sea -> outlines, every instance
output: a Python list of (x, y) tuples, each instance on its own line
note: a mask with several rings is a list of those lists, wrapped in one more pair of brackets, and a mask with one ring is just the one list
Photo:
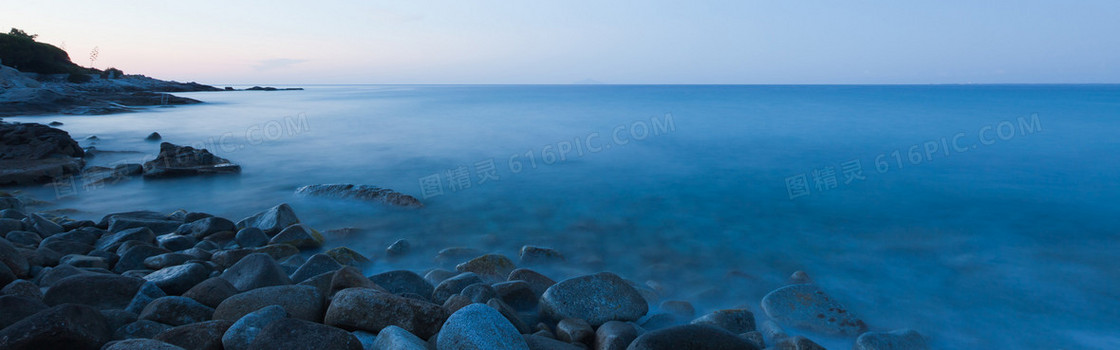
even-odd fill
[[(1120, 132), (1120, 85), (741, 85), (304, 85), (302, 91), (179, 92), (204, 104), (146, 108), (134, 113), (91, 116), (56, 115), (4, 118), (8, 121), (58, 123), (85, 147), (96, 149), (88, 164), (107, 166), (148, 161), (158, 153), (159, 143), (144, 138), (157, 131), (165, 142), (205, 148), (242, 166), (241, 175), (152, 180), (134, 178), (95, 184), (78, 177), (20, 190), (43, 201), (35, 210), (53, 210), (73, 218), (97, 220), (106, 213), (136, 210), (205, 212), (237, 220), (281, 203), (289, 203), (303, 222), (327, 235), (327, 247), (346, 246), (377, 259), (367, 274), (403, 268), (424, 273), (442, 248), (465, 246), (517, 258), (522, 245), (550, 247), (564, 254), (566, 263), (537, 268), (556, 279), (603, 271), (616, 272), (666, 299), (691, 301), (700, 313), (737, 306), (752, 309), (759, 322), (766, 319), (759, 300), (801, 270), (875, 330), (915, 329), (938, 349), (1113, 349), (1120, 348)], [(421, 209), (395, 208), (382, 203), (298, 196), (300, 186), (331, 183), (368, 184), (414, 196), (425, 204)], [(851, 348), (853, 340), (787, 328), (830, 348)], [(385, 248), (398, 239), (409, 240), (413, 251), (402, 259), (386, 259)]]

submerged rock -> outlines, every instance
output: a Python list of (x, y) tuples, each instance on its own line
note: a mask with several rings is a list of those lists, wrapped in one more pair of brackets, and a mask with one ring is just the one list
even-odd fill
[(776, 289), (768, 294), (762, 299), (761, 306), (768, 316), (778, 322), (792, 327), (805, 329), (827, 334), (836, 335), (855, 336), (867, 330), (866, 324), (852, 313), (843, 305), (834, 299), (814, 284), (795, 284)]
[(305, 186), (297, 189), (296, 193), (306, 195), (359, 200), (379, 202), (401, 207), (416, 208), (423, 207), (422, 203), (414, 197), (391, 190), (369, 185), (339, 184), (320, 184)]
[(188, 146), (178, 146), (164, 141), (160, 146), (160, 152), (156, 158), (143, 164), (143, 178), (161, 178), (200, 175), (225, 174), (235, 174), (240, 173), (241, 169), (239, 165), (234, 164), (228, 160), (214, 155), (205, 149), (198, 149)]
[(854, 350), (881, 350), (885, 349), (898, 350), (925, 350), (929, 349), (925, 339), (921, 334), (916, 331), (909, 329), (902, 329), (889, 332), (868, 332), (863, 334), (858, 337), (855, 343)]

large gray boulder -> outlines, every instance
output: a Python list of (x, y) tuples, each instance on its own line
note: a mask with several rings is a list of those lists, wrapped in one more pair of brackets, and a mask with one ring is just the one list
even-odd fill
[(318, 184), (305, 186), (297, 189), (296, 193), (305, 195), (347, 199), (352, 199), (383, 203), (399, 207), (416, 208), (423, 207), (423, 204), (416, 198), (392, 190), (370, 185), (340, 184)]
[(530, 350), (525, 340), (514, 326), (495, 309), (481, 304), (470, 304), (460, 309), (450, 316), (444, 324), (436, 340), (437, 348), (443, 350)]
[(540, 301), (541, 312), (555, 320), (570, 318), (583, 319), (596, 328), (608, 321), (635, 321), (648, 312), (648, 303), (628, 282), (613, 273), (604, 272), (596, 274), (575, 277), (560, 282), (550, 287), (543, 294)]
[(213, 318), (232, 321), (236, 321), (252, 312), (268, 306), (275, 305), (281, 306), (291, 317), (316, 322), (321, 321), (325, 307), (323, 294), (315, 287), (300, 285), (289, 285), (260, 288), (238, 294), (224, 300), (216, 309)]
[(226, 159), (214, 155), (205, 149), (198, 149), (188, 146), (178, 146), (164, 141), (160, 146), (160, 151), (156, 158), (143, 164), (143, 177), (147, 179), (202, 175), (229, 174), (238, 174), (241, 170), (240, 166), (233, 163)]
[(855, 336), (868, 330), (866, 324), (845, 306), (834, 299), (815, 284), (794, 284), (777, 289), (764, 296), (761, 303), (762, 308), (770, 318), (784, 325), (832, 335)]
[(427, 339), (438, 332), (440, 326), (448, 316), (447, 311), (438, 305), (423, 301), (402, 297), (368, 288), (349, 288), (340, 291), (334, 296), (323, 320), (325, 324), (351, 330), (362, 330), (376, 333), (389, 326), (398, 326), (418, 336)]
[(243, 229), (249, 227), (254, 227), (259, 229), (267, 235), (271, 236), (275, 235), (285, 228), (300, 222), (294, 211), (288, 204), (284, 203), (271, 208), (267, 210), (241, 220), (236, 225), (238, 229)]
[(85, 305), (65, 304), (41, 311), (5, 328), (0, 331), (0, 349), (16, 350), (58, 349), (96, 350), (110, 340), (111, 334), (107, 321), (102, 314), (95, 309)]

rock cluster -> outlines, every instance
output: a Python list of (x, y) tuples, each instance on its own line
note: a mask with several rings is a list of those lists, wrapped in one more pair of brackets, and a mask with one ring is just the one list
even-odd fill
[(32, 123), (14, 123), (0, 122), (0, 185), (22, 185), (49, 182), (55, 178), (78, 173), (84, 163), (80, 158), (84, 156), (84, 151), (65, 131), (45, 125)]
[(198, 149), (188, 146), (178, 146), (164, 141), (160, 146), (160, 151), (156, 158), (143, 164), (143, 178), (160, 178), (202, 175), (225, 174), (235, 174), (240, 173), (241, 169), (239, 165), (234, 164), (228, 160), (214, 155), (205, 149)]
[[(471, 349), (822, 349), (802, 335), (788, 336), (779, 324), (816, 334), (850, 337), (855, 349), (927, 349), (924, 337), (911, 330), (865, 332), (868, 327), (815, 285), (804, 283), (778, 288), (761, 303), (768, 317), (760, 320), (746, 308), (717, 310), (695, 318), (695, 308), (686, 301), (665, 301), (655, 308), (649, 303), (659, 297), (637, 284), (609, 272), (571, 277), (557, 282), (539, 272), (519, 267), (505, 256), (464, 249), (448, 250), (438, 258), (456, 269), (435, 268), (421, 273), (405, 270), (379, 271), (367, 277), (360, 269), (374, 270), (374, 257), (341, 247), (321, 252), (322, 236), (302, 223), (289, 205), (281, 204), (236, 222), (207, 214), (181, 211), (169, 214), (144, 211), (108, 214), (100, 222), (74, 220), (24, 212), (24, 206), (15, 199), (0, 201), (0, 242), (0, 349), (429, 349), (448, 350)], [(536, 264), (562, 264), (559, 252), (548, 251), (546, 259), (521, 257)], [(523, 252), (539, 252), (548, 248), (528, 247)], [(656, 321), (671, 313), (668, 323)]]

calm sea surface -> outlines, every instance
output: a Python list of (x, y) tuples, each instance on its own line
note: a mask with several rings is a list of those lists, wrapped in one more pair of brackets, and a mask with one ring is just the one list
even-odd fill
[[(72, 218), (98, 218), (105, 213), (141, 209), (202, 211), (237, 219), (286, 201), (305, 222), (322, 231), (352, 227), (347, 233), (328, 233), (328, 246), (348, 246), (376, 256), (399, 237), (413, 242), (413, 258), (392, 262), (381, 259), (369, 273), (398, 268), (425, 269), (438, 249), (455, 246), (482, 248), (515, 257), (524, 243), (556, 248), (568, 256), (569, 265), (545, 271), (558, 278), (608, 269), (655, 288), (668, 298), (691, 300), (703, 311), (746, 304), (762, 319), (759, 299), (801, 269), (878, 331), (909, 327), (923, 332), (940, 348), (1120, 348), (1120, 214), (1120, 86), (306, 86), (306, 91), (183, 93), (208, 103), (109, 116), (51, 116), (7, 118), (44, 123), (57, 120), (76, 139), (103, 152), (91, 160), (94, 165), (145, 161), (158, 152), (158, 144), (142, 140), (156, 130), (170, 143), (200, 145), (243, 166), (241, 176), (148, 181), (137, 179), (112, 185), (30, 188), (25, 191), (51, 203), (40, 209), (73, 208)], [(296, 187), (321, 183), (362, 183), (391, 188), (420, 198), (427, 206), (420, 210), (400, 210), (375, 204), (295, 196)], [(851, 340), (808, 335), (831, 348), (851, 348)]]

